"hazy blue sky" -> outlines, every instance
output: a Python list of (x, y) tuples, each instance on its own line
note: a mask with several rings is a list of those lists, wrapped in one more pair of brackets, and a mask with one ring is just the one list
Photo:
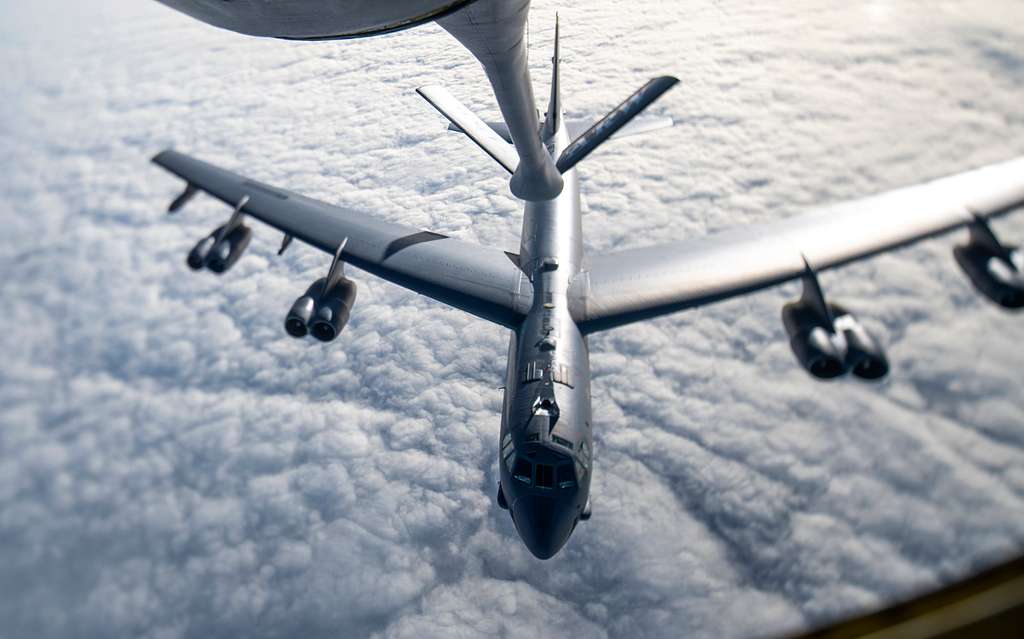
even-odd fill
[[(183, 261), (191, 245), (230, 213), (206, 196), (173, 220), (161, 214), (181, 185), (147, 160), (169, 145), (259, 179), (392, 220), (515, 250), (522, 216), (500, 167), (445, 125), (413, 89), (440, 82), (489, 119), (498, 113), (479, 66), (434, 26), (382, 38), (342, 43), (293, 43), (251, 39), (201, 25), (148, 0), (0, 4), (0, 273), (0, 616), (4, 637), (521, 637), (764, 637), (811, 625), (942, 583), (1013, 552), (1024, 543), (1024, 316), (1004, 314), (974, 294), (949, 254), (957, 235), (825, 275), (822, 283), (887, 343), (894, 370), (884, 384), (814, 383), (793, 362), (779, 318), (780, 307), (799, 292), (795, 285), (593, 337), (595, 433), (594, 515), (551, 562), (532, 559), (494, 499), (505, 331), (353, 270), (361, 290), (349, 329), (331, 346), (289, 339), (281, 327), (288, 306), (327, 266), (327, 256), (301, 245), (276, 258), (279, 234), (261, 226), (246, 257), (225, 277), (190, 273)], [(530, 41), (538, 93), (546, 94), (554, 11), (562, 13), (564, 105), (572, 118), (600, 115), (651, 76), (671, 72), (682, 81), (653, 111), (676, 118), (677, 128), (605, 147), (581, 165), (588, 251), (641, 246), (792, 215), (812, 205), (857, 197), (1024, 154), (1024, 9), (1019, 1), (778, 2), (534, 1)], [(997, 224), (1008, 241), (1024, 242), (1024, 214)]]

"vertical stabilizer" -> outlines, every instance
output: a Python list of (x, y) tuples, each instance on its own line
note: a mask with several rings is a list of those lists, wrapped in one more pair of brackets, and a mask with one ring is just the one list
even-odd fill
[(543, 136), (545, 140), (553, 137), (561, 126), (562, 117), (560, 95), (560, 79), (559, 20), (557, 13), (554, 38), (554, 50), (552, 60), (552, 69), (551, 88), (545, 123)]
[(527, 62), (524, 31), (531, 0), (477, 0), (467, 6), (437, 21), (439, 25), (451, 34), (477, 58), (484, 68), (520, 159), (518, 166), (510, 182), (510, 189), (515, 196), (530, 201), (554, 199), (562, 190), (563, 180), (550, 155), (541, 142), (539, 119)]

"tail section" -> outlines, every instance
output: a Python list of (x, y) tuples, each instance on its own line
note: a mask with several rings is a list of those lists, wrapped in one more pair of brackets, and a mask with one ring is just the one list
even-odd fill
[(670, 76), (662, 76), (651, 80), (573, 141), (560, 156), (556, 164), (557, 169), (562, 173), (568, 171), (628, 123), (662, 95), (678, 83), (678, 79)]
[(529, 202), (556, 198), (563, 188), (563, 180), (539, 137), (540, 126), (527, 61), (524, 31), (531, 0), (477, 0), (437, 21), (440, 26), (452, 35), (475, 56), (482, 65), (491, 85), (519, 157), (518, 163), (509, 184), (512, 194)]
[(514, 174), (519, 163), (519, 157), (514, 146), (505, 141), (500, 134), (461, 103), (442, 86), (428, 86), (419, 88), (417, 92), (452, 123), (457, 129), (465, 134), (509, 172)]
[[(674, 125), (670, 117), (636, 117), (679, 81), (674, 77), (663, 76), (652, 79), (609, 113), (584, 131), (585, 124), (563, 120), (560, 79), (560, 25), (556, 14), (550, 97), (543, 126), (539, 128), (536, 110), (532, 106), (533, 95), (525, 58), (521, 35), (529, 0), (515, 0), (501, 9), (486, 3), (476, 7), (479, 15), (465, 9), (441, 21), (443, 26), (476, 54), (492, 82), (505, 122), (487, 124), (463, 105), (442, 86), (419, 87), (416, 91), (451, 122), (451, 129), (462, 132), (512, 174), (510, 185), (513, 194), (522, 199), (535, 201), (555, 198), (562, 188), (561, 174), (571, 169), (610, 138), (643, 133)], [(563, 127), (575, 138), (555, 161), (542, 143), (552, 138)], [(514, 25), (497, 30), (498, 17), (507, 18)], [(505, 37), (495, 42), (488, 40), (496, 33)], [(511, 19), (518, 14), (520, 23)]]

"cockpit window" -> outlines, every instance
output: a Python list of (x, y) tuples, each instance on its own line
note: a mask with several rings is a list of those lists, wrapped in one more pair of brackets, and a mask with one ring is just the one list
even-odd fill
[(512, 465), (515, 452), (515, 447), (512, 439), (511, 434), (507, 434), (504, 439), (502, 445), (502, 456), (505, 462), (507, 468), (511, 471), (513, 466)]
[(505, 439), (502, 440), (502, 457), (505, 461), (505, 467), (509, 469), (509, 472), (512, 472), (512, 465), (515, 460), (515, 443), (512, 442), (512, 434), (510, 433), (505, 435)]
[(562, 464), (557, 467), (557, 480), (560, 488), (570, 488), (574, 486), (576, 482), (572, 464)]
[(526, 459), (521, 457), (516, 460), (514, 468), (512, 472), (514, 478), (527, 484), (531, 484), (532, 470), (531, 463)]
[(541, 488), (552, 488), (554, 484), (554, 469), (552, 466), (545, 464), (538, 464), (536, 467), (536, 485)]

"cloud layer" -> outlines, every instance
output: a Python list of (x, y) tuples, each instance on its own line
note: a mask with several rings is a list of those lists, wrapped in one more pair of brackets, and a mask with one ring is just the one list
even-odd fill
[[(350, 326), (331, 347), (288, 338), (280, 326), (289, 303), (327, 266), (327, 257), (301, 245), (277, 258), (278, 234), (260, 227), (247, 256), (225, 277), (191, 274), (183, 263), (190, 245), (229, 213), (205, 197), (174, 219), (160, 213), (180, 185), (146, 160), (169, 145), (266, 181), (389, 219), (509, 249), (517, 247), (521, 212), (492, 161), (445, 126), (412, 90), (439, 81), (488, 118), (498, 114), (477, 64), (437, 27), (346, 43), (289, 43), (245, 38), (200, 25), (153, 2), (78, 3), (49, 0), (1, 10), (0, 135), (6, 160), (0, 186), (0, 301), (0, 592), (6, 637), (275, 636), (406, 637), (546, 636), (719, 637), (769, 636), (813, 625), (953, 579), (1016, 550), (1024, 543), (1024, 396), (1020, 387), (1022, 317), (1002, 314), (974, 294), (948, 254), (956, 238), (940, 239), (825, 276), (824, 284), (889, 345), (893, 375), (880, 386), (813, 383), (792, 361), (777, 313), (798, 290), (793, 285), (592, 338), (596, 436), (593, 518), (554, 560), (538, 563), (521, 545), (506, 514), (494, 506), (500, 390), (508, 338), (503, 331), (365, 275)], [(624, 13), (619, 2), (535, 2), (530, 37), (538, 94), (545, 94), (554, 10), (562, 15), (564, 104), (572, 118), (603, 113), (651, 75), (670, 71), (683, 81), (656, 108), (679, 122), (671, 132), (608, 146), (582, 165), (588, 251), (638, 246), (791, 215), (810, 205), (856, 197), (1024, 154), (1024, 14), (1016, 2), (803, 2), (761, 7), (739, 2), (643, 3)], [(997, 225), (1009, 240), (1024, 241), (1024, 220), (1019, 215)]]

